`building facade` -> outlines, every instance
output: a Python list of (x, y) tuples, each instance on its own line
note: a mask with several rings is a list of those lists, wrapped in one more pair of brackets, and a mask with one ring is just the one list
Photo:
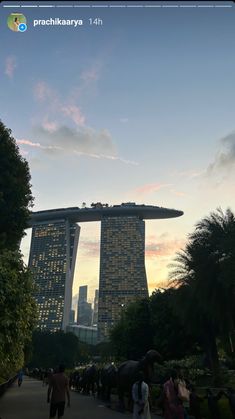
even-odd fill
[(98, 335), (97, 328), (95, 327), (90, 327), (82, 325), (69, 325), (66, 329), (67, 332), (70, 332), (74, 334), (78, 337), (80, 341), (91, 345), (96, 345), (97, 343), (97, 333)]
[(145, 267), (145, 223), (137, 216), (127, 216), (125, 217), (103, 217), (101, 221), (101, 237), (100, 260), (99, 294), (98, 315), (98, 337), (99, 341), (108, 340), (110, 330), (120, 318), (122, 310), (131, 302), (139, 298), (143, 298), (148, 296), (147, 281)]
[(77, 310), (77, 324), (85, 326), (91, 326), (92, 320), (92, 308), (91, 304), (87, 302), (87, 300), (88, 286), (86, 285), (84, 286), (80, 286), (79, 289), (78, 299)]
[(69, 323), (71, 306), (73, 278), (78, 244), (80, 228), (76, 223), (71, 222), (67, 219), (58, 219), (48, 222), (39, 222), (34, 224), (32, 228), (32, 234), (29, 264), (36, 286), (35, 298), (38, 305), (39, 315), (38, 328), (42, 330), (49, 330), (54, 331), (61, 330), (65, 330)]
[(88, 286), (86, 285), (82, 286), (79, 287), (78, 303), (82, 302), (87, 301), (87, 298)]
[(93, 311), (92, 326), (93, 326), (97, 327), (98, 321), (98, 308), (99, 294), (99, 290), (97, 290), (99, 289), (95, 290), (95, 295), (94, 300)]

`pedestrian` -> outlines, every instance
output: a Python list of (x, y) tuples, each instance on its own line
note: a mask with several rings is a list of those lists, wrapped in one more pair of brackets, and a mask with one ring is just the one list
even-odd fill
[(66, 395), (67, 397), (67, 406), (70, 407), (70, 401), (69, 382), (67, 378), (64, 373), (65, 367), (62, 365), (59, 366), (59, 371), (51, 377), (48, 390), (47, 397), (47, 402), (50, 403), (50, 418), (55, 418), (57, 413), (57, 417), (60, 418), (64, 415), (65, 403)]
[(22, 384), (23, 380), (23, 370), (20, 370), (18, 374), (18, 386), (19, 388)]
[(170, 378), (165, 382), (163, 387), (164, 391), (163, 405), (165, 406), (163, 407), (164, 413), (164, 419), (184, 419), (184, 409), (182, 403), (179, 399), (178, 394), (178, 382), (177, 380), (179, 379), (178, 374), (176, 370), (172, 370), (170, 376)]
[(182, 404), (184, 412), (184, 419), (188, 419), (188, 413), (190, 401), (190, 393), (187, 387), (186, 381), (183, 374), (181, 368), (178, 372), (178, 378), (176, 381), (178, 398), (180, 403)]
[(148, 384), (144, 381), (143, 376), (143, 375), (140, 371), (138, 375), (138, 380), (133, 384), (132, 389), (132, 397), (134, 405), (133, 408), (133, 419), (151, 419), (149, 404), (149, 389)]

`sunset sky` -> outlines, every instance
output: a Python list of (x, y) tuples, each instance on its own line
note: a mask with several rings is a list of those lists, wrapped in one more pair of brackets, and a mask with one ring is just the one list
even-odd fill
[[(81, 8), (5, 8), (1, 5), (0, 39), (5, 41), (1, 43), (0, 74), (0, 118), (11, 129), (23, 155), (29, 163), (32, 179), (32, 189), (35, 200), (34, 210), (76, 206), (100, 201), (111, 205), (129, 201), (184, 210), (184, 215), (178, 219), (146, 221), (146, 266), (150, 293), (166, 282), (170, 263), (179, 249), (183, 248), (189, 233), (193, 231), (196, 222), (218, 207), (235, 209), (235, 81), (235, 5), (227, 8)], [(100, 224), (95, 223), (82, 223), (73, 293), (77, 293), (79, 285), (89, 284), (90, 300), (98, 286)], [(84, 25), (76, 28), (67, 26), (33, 26), (33, 19), (50, 19), (48, 18), (84, 19)], [(14, 33), (6, 25), (7, 16), (13, 12), (24, 12), (29, 29), (23, 33)], [(27, 260), (29, 248), (29, 236), (22, 241), (22, 250)], [(102, 19), (102, 26), (88, 26), (90, 17)]]

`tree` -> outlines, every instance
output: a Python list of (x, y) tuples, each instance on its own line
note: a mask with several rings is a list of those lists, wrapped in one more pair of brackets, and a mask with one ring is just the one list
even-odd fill
[(154, 346), (160, 353), (164, 359), (179, 359), (184, 357), (187, 355), (197, 352), (197, 340), (190, 330), (187, 330), (184, 323), (177, 313), (177, 301), (178, 289), (171, 288), (164, 290), (157, 290), (150, 296), (151, 325), (153, 334), (153, 340)]
[(18, 148), (14, 139), (11, 135), (11, 130), (6, 128), (0, 120), (0, 249), (6, 248), (10, 250), (15, 250), (19, 245), (19, 243), (24, 234), (24, 231), (27, 226), (29, 215), (29, 207), (32, 205), (33, 199), (31, 192), (30, 178), (31, 178), (27, 161), (21, 156)]
[(0, 376), (7, 378), (18, 369), (21, 368), (24, 362), (24, 351), (25, 345), (27, 345), (31, 338), (31, 331), (35, 323), (37, 310), (35, 301), (32, 297), (33, 286), (30, 273), (24, 265), (19, 253), (10, 251), (6, 251), (0, 255), (0, 322), (1, 326), (0, 331)]
[(149, 299), (142, 299), (128, 305), (127, 309), (123, 313), (119, 322), (112, 330), (110, 336), (111, 341), (115, 352), (118, 357), (124, 357), (130, 359), (140, 359), (153, 345), (153, 336), (151, 328), (150, 310), (149, 303)]
[(73, 368), (80, 360), (81, 350), (79, 340), (73, 333), (65, 333), (62, 331), (55, 332), (45, 331), (36, 331), (33, 333), (32, 346), (32, 355), (29, 364), (31, 367), (54, 368), (60, 364), (64, 364), (68, 368)]
[(180, 287), (178, 295), (181, 299), (178, 304), (179, 310), (187, 325), (197, 331), (200, 340), (206, 351), (210, 367), (216, 377), (219, 369), (218, 354), (216, 340), (219, 335), (229, 334), (234, 328), (234, 305), (235, 283), (235, 222), (233, 213), (229, 209), (224, 213), (219, 209), (197, 223), (195, 231), (189, 236), (189, 240), (184, 250), (178, 253), (170, 276), (171, 284)]
[(24, 360), (24, 348), (29, 342), (37, 311), (35, 302), (32, 296), (33, 292), (33, 285), (30, 273), (23, 263), (21, 254), (19, 250), (20, 241), (24, 234), (24, 229), (28, 226), (29, 213), (29, 209), (32, 204), (33, 200), (31, 193), (30, 176), (29, 168), (25, 159), (20, 155), (19, 150), (14, 139), (11, 135), (11, 131), (0, 121), (0, 322), (1, 326), (0, 331), (0, 376), (7, 378), (19, 368), (23, 366)]

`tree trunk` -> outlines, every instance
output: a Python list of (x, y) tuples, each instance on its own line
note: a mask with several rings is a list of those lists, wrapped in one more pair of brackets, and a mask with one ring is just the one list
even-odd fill
[(205, 349), (207, 358), (208, 366), (212, 373), (213, 377), (213, 385), (217, 386), (221, 384), (221, 378), (219, 361), (218, 352), (215, 333), (210, 329), (205, 333), (204, 337)]

